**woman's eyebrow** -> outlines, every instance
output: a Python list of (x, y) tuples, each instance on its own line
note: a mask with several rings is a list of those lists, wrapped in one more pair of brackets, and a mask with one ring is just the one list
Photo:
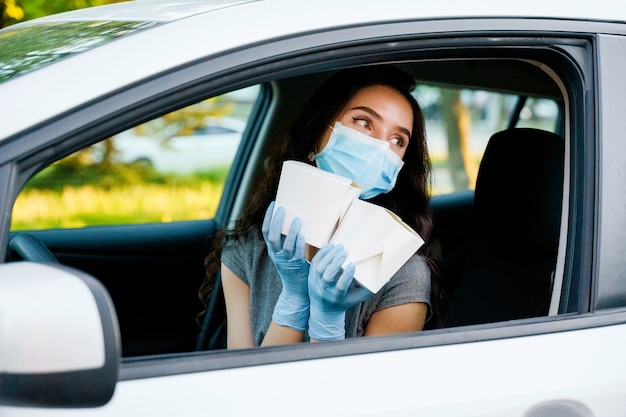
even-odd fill
[(374, 110), (369, 107), (365, 106), (357, 106), (350, 109), (353, 110), (359, 110), (364, 111), (368, 113), (372, 116), (377, 119), (381, 119), (381, 116)]
[[(359, 110), (364, 111), (369, 114), (376, 119), (380, 120), (381, 116), (374, 110), (369, 107), (365, 106), (357, 106), (350, 109), (353, 110)], [(396, 128), (403, 133), (407, 135), (408, 138), (411, 138), (411, 132), (406, 128), (399, 126)]]

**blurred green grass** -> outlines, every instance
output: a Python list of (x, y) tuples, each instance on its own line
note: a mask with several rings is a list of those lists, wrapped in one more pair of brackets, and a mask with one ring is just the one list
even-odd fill
[(54, 165), (35, 176), (22, 191), (14, 204), (11, 230), (38, 230), (52, 228), (75, 228), (97, 225), (115, 225), (207, 219), (215, 215), (229, 167), (222, 167), (198, 173), (182, 175), (159, 173), (148, 167), (116, 164), (106, 168), (97, 165), (74, 167)]

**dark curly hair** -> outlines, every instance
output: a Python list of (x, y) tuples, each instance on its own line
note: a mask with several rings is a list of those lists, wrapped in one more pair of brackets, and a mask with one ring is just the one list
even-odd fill
[(394, 66), (367, 66), (343, 70), (330, 77), (310, 98), (279, 140), (273, 144), (265, 162), (264, 171), (242, 215), (231, 230), (220, 231), (214, 241), (214, 246), (205, 260), (206, 277), (199, 290), (199, 297), (204, 304), (214, 288), (215, 277), (220, 267), (220, 257), (224, 239), (243, 239), (254, 228), (260, 230), (265, 212), (269, 204), (275, 197), (283, 161), (296, 160), (311, 163), (307, 156), (317, 149), (324, 132), (354, 96), (362, 89), (376, 85), (387, 86), (399, 92), (410, 103), (414, 115), (412, 134), (403, 159), (404, 164), (393, 190), (369, 200), (394, 212), (405, 222), (420, 234), (426, 243), (420, 250), (427, 260), (431, 271), (432, 302), (434, 323), (430, 327), (441, 327), (444, 298), (438, 278), (436, 245), (431, 242), (433, 224), (429, 202), (429, 194), (431, 167), (426, 143), (423, 114), (416, 100), (411, 94), (415, 86), (414, 78)]

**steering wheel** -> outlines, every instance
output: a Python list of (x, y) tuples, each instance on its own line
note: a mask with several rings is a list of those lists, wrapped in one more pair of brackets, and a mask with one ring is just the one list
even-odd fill
[(12, 238), (9, 243), (9, 250), (18, 255), (22, 260), (40, 263), (59, 263), (57, 259), (47, 247), (36, 237), (30, 234), (19, 234)]

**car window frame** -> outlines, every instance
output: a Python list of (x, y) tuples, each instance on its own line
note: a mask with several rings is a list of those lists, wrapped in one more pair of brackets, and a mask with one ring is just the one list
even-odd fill
[[(562, 53), (572, 64), (570, 69), (580, 68), (580, 74), (571, 74), (573, 85), (590, 77), (594, 70), (591, 55), (579, 54), (593, 40), (575, 33), (560, 33), (552, 39), (555, 44), (562, 39), (561, 52), (547, 47), (544, 30), (521, 38), (489, 30), (479, 24), (490, 22), (477, 19), (458, 29), (474, 28), (476, 34), (454, 39), (441, 35), (449, 21), (430, 22), (419, 28), (426, 33), (406, 39), (406, 22), (376, 26), (374, 32), (367, 32), (371, 27), (346, 28), (280, 40), (227, 54), (182, 68), (110, 96), (97, 103), (89, 103), (69, 115), (64, 115), (35, 128), (24, 136), (33, 138), (26, 149), (22, 144), (3, 146), (10, 151), (0, 158), (0, 162), (19, 158), (19, 168), (13, 165), (12, 188), (14, 194), (31, 174), (50, 161), (131, 126), (139, 120), (147, 121), (157, 113), (161, 114), (210, 95), (215, 95), (265, 81), (278, 76), (282, 77), (381, 60), (401, 59), (409, 54), (417, 58), (432, 55), (432, 49), (453, 46), (455, 50), (433, 54), (442, 58), (459, 54), (459, 45), (466, 43), (472, 47), (463, 54), (492, 52), (537, 56), (544, 52), (553, 58)], [(278, 362), (371, 353), (382, 351), (481, 341), (563, 331), (598, 325), (600, 317), (584, 313), (576, 316), (545, 317), (516, 321), (515, 326), (503, 322), (469, 328), (436, 330), (427, 333), (389, 336), (313, 346), (280, 347), (239, 352), (217, 352), (174, 355), (163, 357), (125, 359), (122, 368), (122, 380), (183, 372), (249, 366)], [(569, 200), (585, 225), (593, 222), (594, 207), (576, 205), (580, 196), (595, 195), (587, 182), (596, 174), (593, 162), (588, 166), (595, 144), (593, 131), (596, 121), (591, 119), (590, 128), (584, 128), (594, 113), (593, 104), (583, 97), (573, 97), (571, 102), (577, 105), (572, 111), (573, 141), (585, 144), (582, 150), (574, 149), (572, 172), (585, 174), (573, 176), (576, 182), (568, 192)], [(564, 268), (569, 275), (576, 275), (576, 270), (583, 271), (590, 281), (577, 283), (579, 287), (590, 286), (591, 277), (589, 261), (593, 243), (582, 243), (593, 233), (586, 227), (568, 229), (568, 263)], [(237, 159), (237, 167), (229, 178), (229, 189), (245, 192), (252, 170), (242, 161), (258, 149), (259, 144), (249, 143)], [(221, 205), (215, 220), (224, 225), (229, 217), (237, 214), (238, 195), (232, 194)], [(28, 151), (53, 145), (54, 152), (39, 152), (32, 156), (21, 158)], [(533, 47), (522, 53), (516, 48), (530, 39)], [(584, 85), (589, 89), (573, 88), (573, 93), (594, 92), (594, 85)], [(607, 319), (605, 323), (626, 320), (626, 315), (620, 314)], [(583, 253), (585, 265), (580, 265), (572, 260), (579, 253)], [(504, 19), (497, 24), (516, 23), (511, 28), (522, 25), (520, 21)], [(373, 37), (382, 31), (386, 41), (372, 41)], [(172, 366), (174, 362), (180, 365), (182, 360), (188, 361), (190, 368)], [(273, 63), (272, 68), (254, 69), (262, 63)], [(252, 129), (263, 129), (260, 117)], [(44, 128), (49, 132), (43, 139), (40, 135)], [(134, 109), (132, 117), (122, 114)], [(337, 39), (332, 45), (327, 44), (329, 38)], [(268, 102), (263, 111), (272, 111)], [(80, 120), (90, 120), (84, 126)], [(3, 236), (8, 235), (5, 224)], [(403, 41), (392, 43), (391, 38)], [(225, 72), (230, 76), (225, 82)], [(107, 113), (117, 107), (117, 112)], [(427, 31), (440, 32), (433, 35)]]

